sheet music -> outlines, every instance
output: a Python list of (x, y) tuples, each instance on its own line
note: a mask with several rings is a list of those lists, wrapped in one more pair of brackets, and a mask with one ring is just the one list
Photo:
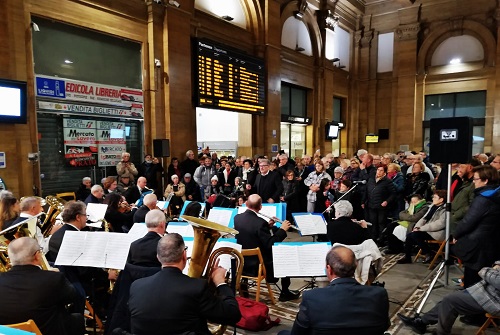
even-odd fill
[(162, 210), (167, 209), (169, 205), (169, 201), (157, 201), (157, 207)]
[(273, 246), (273, 260), (274, 276), (278, 278), (287, 277), (298, 277), (325, 276), (326, 255), (330, 249), (330, 245), (327, 243), (320, 243), (316, 242), (308, 243), (284, 242), (286, 243), (278, 243)]
[(124, 269), (130, 246), (131, 240), (129, 234), (102, 232), (92, 232), (66, 231), (55, 263), (56, 265), (83, 266), (105, 268)]
[(291, 213), (299, 229), (302, 236), (308, 235), (323, 234), (327, 234), (327, 227), (323, 215), (319, 214), (312, 214), (308, 213), (303, 215), (296, 213)]
[(194, 237), (194, 231), (192, 225), (188, 223), (180, 223), (172, 224), (172, 222), (170, 222), (167, 227), (167, 232), (170, 233), (176, 233), (180, 234), (183, 238), (190, 237)]
[(134, 223), (134, 224), (127, 234), (129, 237), (131, 242), (132, 242), (139, 239), (143, 237), (147, 234), (148, 230), (145, 223)]
[(235, 209), (230, 209), (214, 207), (210, 211), (207, 220), (212, 221), (225, 226), (229, 226), (231, 219), (234, 215)]
[[(213, 251), (223, 247), (229, 247), (235, 249), (241, 253), (242, 247), (240, 244), (237, 244), (235, 239), (219, 239), (219, 240), (215, 245)], [(230, 270), (231, 266), (231, 256), (227, 254), (224, 254), (219, 257), (219, 266), (223, 266), (226, 270)], [(233, 241), (228, 241), (231, 240)]]
[(106, 211), (108, 206), (107, 204), (103, 204), (89, 203), (86, 210), (89, 220), (93, 222), (104, 219)]
[[(262, 208), (260, 211), (260, 213), (262, 213), (271, 217), (277, 217), (277, 208), (274, 206), (262, 206)], [(246, 206), (242, 206), (238, 208), (238, 214), (240, 214), (244, 212), (248, 209)], [(257, 215), (268, 222), (269, 222), (270, 219), (257, 213)]]
[(102, 228), (102, 223), (103, 225), (102, 221), (98, 221), (96, 222), (88, 222), (87, 221), (86, 226), (90, 227), (99, 228), (99, 229)]
[[(198, 216), (200, 217), (204, 217), (204, 215), (203, 215), (205, 210), (206, 204), (205, 202), (200, 202), (201, 208), (200, 212)], [(188, 204), (192, 202), (188, 200), (187, 199), (184, 203), (183, 207), (179, 215), (180, 216), (184, 215), (185, 210)]]

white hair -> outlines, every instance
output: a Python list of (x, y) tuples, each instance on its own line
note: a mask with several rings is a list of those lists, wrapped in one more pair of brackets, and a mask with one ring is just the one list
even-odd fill
[(86, 181), (91, 181), (91, 178), (89, 177), (85, 177), (83, 178), (82, 179), (82, 183)]
[(31, 263), (35, 254), (40, 247), (35, 239), (27, 237), (20, 237), (22, 238), (14, 239), (8, 246), (8, 254), (10, 261), (13, 266), (18, 265), (26, 265)]
[(145, 205), (148, 207), (151, 205), (158, 203), (157, 202), (157, 196), (153, 193), (151, 194), (146, 194), (148, 195), (144, 196), (143, 203)]
[(341, 200), (334, 204), (335, 211), (335, 215), (337, 218), (340, 217), (348, 217), (352, 216), (353, 208), (350, 202), (346, 200)]
[(186, 151), (186, 156), (187, 158), (190, 154), (195, 153), (191, 150), (187, 150), (189, 151)]
[(102, 191), (103, 190), (102, 186), (95, 184), (97, 185), (93, 185), (91, 189), (91, 194), (93, 194), (99, 191)]
[(148, 212), (145, 217), (145, 221), (147, 228), (154, 228), (158, 227), (161, 223), (165, 223), (166, 219), (165, 215), (161, 210), (157, 209), (153, 209)]
[(364, 149), (359, 149), (357, 152), (357, 156), (360, 157), (368, 153), (368, 151)]

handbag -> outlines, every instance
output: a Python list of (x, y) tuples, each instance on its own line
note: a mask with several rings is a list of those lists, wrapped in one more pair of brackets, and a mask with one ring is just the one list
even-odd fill
[(280, 324), (280, 319), (271, 320), (269, 313), (269, 309), (266, 304), (242, 297), (236, 297), (239, 307), (242, 316), (240, 320), (236, 325), (238, 327), (246, 330), (255, 331), (269, 330), (271, 328)]

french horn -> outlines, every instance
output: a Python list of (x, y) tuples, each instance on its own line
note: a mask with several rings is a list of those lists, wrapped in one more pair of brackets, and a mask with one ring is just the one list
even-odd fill
[[(191, 258), (188, 270), (188, 276), (194, 278), (206, 277), (209, 280), (211, 272), (219, 256), (227, 254), (236, 259), (236, 268), (237, 266), (236, 277), (231, 280), (235, 280), (238, 288), (243, 269), (244, 260), (242, 254), (235, 249), (226, 247), (217, 249), (213, 254), (212, 251), (222, 233), (236, 235), (238, 231), (211, 221), (191, 216), (184, 215), (180, 217), (187, 221), (193, 226), (194, 234), (193, 251), (192, 249)], [(222, 335), (225, 331), (228, 325), (218, 325), (210, 330), (213, 335)], [(205, 276), (203, 276), (205, 268), (207, 269)]]
[(44, 237), (48, 237), (56, 221), (57, 216), (64, 210), (64, 206), (66, 202), (64, 199), (48, 195), (45, 200), (49, 207), (46, 213), (45, 219), (41, 225), (41, 230)]

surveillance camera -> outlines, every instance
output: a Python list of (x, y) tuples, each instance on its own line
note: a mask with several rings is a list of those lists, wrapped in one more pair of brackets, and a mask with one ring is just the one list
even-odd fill
[(169, 0), (169, 4), (174, 6), (178, 8), (180, 7), (180, 5), (177, 1), (173, 0)]
[(156, 68), (160, 68), (161, 66), (161, 61), (159, 59), (155, 58), (154, 63)]
[(39, 27), (35, 22), (31, 22), (32, 27), (35, 32), (39, 32), (40, 31)]

